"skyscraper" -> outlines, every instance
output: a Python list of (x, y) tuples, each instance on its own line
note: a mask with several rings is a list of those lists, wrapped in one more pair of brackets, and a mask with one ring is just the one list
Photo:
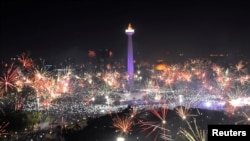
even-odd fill
[(132, 35), (134, 34), (134, 30), (129, 22), (128, 28), (125, 31), (125, 32), (128, 36), (128, 41), (127, 56), (127, 67), (128, 83), (128, 89), (129, 91), (133, 91), (134, 89), (134, 65), (133, 52), (133, 48)]

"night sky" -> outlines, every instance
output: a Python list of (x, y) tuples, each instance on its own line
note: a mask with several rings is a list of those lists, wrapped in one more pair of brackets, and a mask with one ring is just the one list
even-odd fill
[(40, 1), (13, 1), (5, 0), (1, 2), (1, 38), (0, 43), (1, 57), (15, 56), (23, 52), (30, 52), (32, 56), (47, 58), (58, 56), (73, 56), (75, 57), (85, 55), (88, 50), (111, 49), (116, 57), (125, 57), (127, 45), (127, 37), (124, 31), (130, 21), (135, 30), (133, 41), (135, 55), (147, 56), (150, 59), (159, 59), (170, 54), (177, 54), (180, 52), (191, 55), (228, 52), (239, 53), (243, 53), (249, 56), (250, 52), (250, 12), (249, 5), (244, 1), (196, 1), (167, 1), (163, 2), (151, 1), (147, 2), (125, 1), (110, 2), (106, 1), (99, 2), (94, 0), (69, 2), (63, 1), (48, 1), (44, 2)]

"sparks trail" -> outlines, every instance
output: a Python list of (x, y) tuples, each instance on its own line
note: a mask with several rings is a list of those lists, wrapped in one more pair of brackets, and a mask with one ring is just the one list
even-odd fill
[[(167, 131), (169, 131), (166, 127), (167, 122), (166, 119), (168, 109), (167, 109), (164, 104), (162, 107), (156, 108), (150, 108), (149, 110), (152, 114), (155, 118), (156, 116), (156, 121), (152, 120), (139, 120), (137, 124), (140, 125), (142, 133), (143, 132), (147, 132), (146, 138), (152, 135), (153, 134), (155, 134), (154, 139), (154, 141), (161, 139), (166, 140), (171, 140), (171, 137), (167, 135)], [(165, 138), (160, 138), (163, 137)]]

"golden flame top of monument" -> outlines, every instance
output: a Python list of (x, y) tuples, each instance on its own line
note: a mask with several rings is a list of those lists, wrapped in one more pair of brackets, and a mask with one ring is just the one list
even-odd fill
[(132, 29), (133, 29), (131, 24), (130, 22), (127, 29), (131, 30)]
[(129, 32), (134, 32), (134, 28), (133, 30), (132, 26), (130, 22), (128, 25), (128, 28), (124, 31)]

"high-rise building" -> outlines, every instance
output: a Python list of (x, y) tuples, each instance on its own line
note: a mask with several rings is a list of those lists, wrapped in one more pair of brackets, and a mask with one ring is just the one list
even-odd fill
[(133, 52), (133, 48), (132, 35), (134, 34), (134, 30), (129, 22), (128, 28), (125, 31), (125, 32), (128, 36), (128, 40), (127, 55), (127, 67), (128, 83), (128, 91), (133, 91), (134, 89), (134, 65)]

